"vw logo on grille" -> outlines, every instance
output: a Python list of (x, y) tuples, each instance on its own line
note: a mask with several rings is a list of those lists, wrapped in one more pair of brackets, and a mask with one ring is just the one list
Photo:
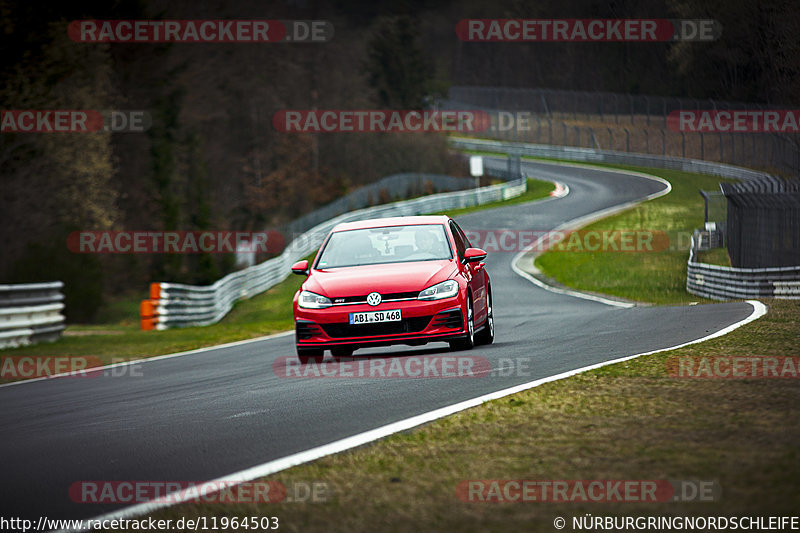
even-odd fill
[(381, 295), (377, 292), (371, 292), (367, 297), (367, 303), (372, 306), (376, 306), (380, 304), (382, 300), (382, 299)]

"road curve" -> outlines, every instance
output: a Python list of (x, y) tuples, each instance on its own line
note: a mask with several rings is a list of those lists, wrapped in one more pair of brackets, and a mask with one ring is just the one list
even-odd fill
[[(543, 290), (513, 272), (511, 262), (515, 253), (493, 253), (486, 260), (493, 284), (497, 342), (479, 347), (468, 354), (489, 359), (494, 369), (501, 359), (527, 358), (529, 371), (505, 377), (494, 374), (477, 379), (304, 379), (276, 377), (271, 365), (278, 357), (294, 355), (293, 336), (289, 335), (142, 363), (140, 377), (59, 378), (0, 388), (0, 425), (3, 429), (0, 451), (5, 460), (0, 495), (0, 517), (87, 518), (105, 514), (124, 505), (77, 504), (69, 499), (69, 486), (80, 480), (202, 481), (216, 478), (403, 419), (512, 386), (624, 356), (682, 344), (720, 330), (751, 315), (752, 307), (744, 302), (684, 307), (645, 307), (621, 308)], [(612, 171), (534, 163), (522, 163), (530, 176), (567, 183), (571, 193), (563, 198), (497, 208), (456, 217), (466, 230), (513, 228), (547, 230), (578, 217), (648, 196), (663, 189), (664, 183)], [(446, 353), (447, 344), (433, 344), (423, 347), (398, 347), (364, 350), (357, 354), (380, 353), (400, 356)]]

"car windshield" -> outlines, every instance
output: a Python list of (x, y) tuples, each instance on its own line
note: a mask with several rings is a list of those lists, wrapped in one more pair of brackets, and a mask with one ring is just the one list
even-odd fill
[(321, 269), (388, 263), (452, 259), (452, 253), (443, 224), (425, 224), (421, 225), (397, 226), (340, 231), (332, 234), (323, 250), (315, 268)]

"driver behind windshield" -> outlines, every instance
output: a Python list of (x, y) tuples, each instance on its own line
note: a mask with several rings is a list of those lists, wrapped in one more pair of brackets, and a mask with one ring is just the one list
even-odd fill
[(429, 229), (417, 229), (415, 232), (415, 237), (416, 251), (429, 253), (435, 256), (440, 256), (442, 251), (440, 243), (434, 234)]

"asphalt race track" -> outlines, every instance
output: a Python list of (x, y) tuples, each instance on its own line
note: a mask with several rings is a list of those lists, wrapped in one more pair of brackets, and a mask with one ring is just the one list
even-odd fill
[[(511, 262), (516, 253), (493, 253), (486, 259), (493, 286), (496, 329), (496, 342), (461, 354), (487, 358), (495, 369), (502, 359), (525, 358), (530, 368), (504, 378), (496, 373), (473, 379), (305, 379), (277, 377), (271, 365), (276, 358), (295, 355), (292, 335), (141, 363), (141, 376), (54, 379), (0, 388), (3, 471), (0, 493), (0, 515), (28, 518), (90, 518), (107, 513), (123, 505), (74, 504), (67, 493), (71, 484), (82, 480), (201, 481), (213, 479), (380, 426), (501, 389), (627, 355), (673, 346), (708, 335), (749, 316), (753, 308), (745, 302), (683, 307), (644, 307), (622, 308), (543, 290), (512, 271)], [(532, 177), (557, 180), (568, 185), (571, 193), (563, 198), (493, 209), (456, 218), (465, 230), (506, 228), (544, 230), (589, 213), (641, 198), (664, 189), (663, 183), (626, 174), (541, 163), (522, 164)], [(358, 351), (356, 355), (391, 354), (396, 356), (446, 354), (446, 343), (415, 347), (378, 348)]]

